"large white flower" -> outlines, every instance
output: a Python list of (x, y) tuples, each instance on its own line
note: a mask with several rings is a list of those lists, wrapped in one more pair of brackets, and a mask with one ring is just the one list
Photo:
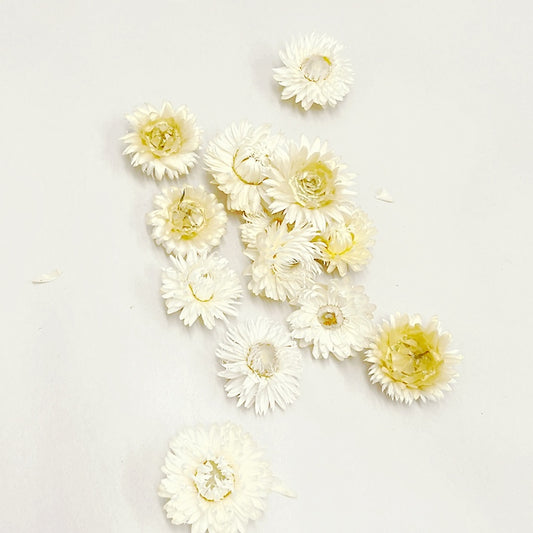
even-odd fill
[(302, 359), (300, 351), (291, 338), (287, 330), (277, 322), (262, 318), (238, 324), (229, 329), (223, 342), (216, 353), (224, 369), (218, 375), (227, 379), (225, 386), (228, 397), (238, 397), (238, 406), (250, 407), (254, 405), (256, 413), (262, 415), (277, 405), (283, 409), (300, 395), (299, 381), (302, 371)]
[(311, 222), (319, 231), (324, 231), (327, 225), (335, 222), (342, 223), (345, 214), (349, 214), (353, 208), (352, 200), (355, 193), (354, 188), (353, 175), (346, 173), (345, 167), (334, 153), (329, 150), (327, 144), (316, 139), (312, 144), (303, 136), (300, 145), (290, 141), (287, 152), (283, 151), (274, 159), (270, 176), (266, 182), (271, 200), (269, 208), (272, 213), (283, 213), (286, 221), (300, 225)]
[(321, 232), (318, 239), (325, 244), (322, 249), (321, 260), (325, 265), (328, 273), (332, 273), (336, 268), (341, 276), (346, 275), (348, 267), (355, 272), (360, 271), (372, 258), (369, 248), (374, 244), (375, 229), (368, 217), (363, 211), (354, 208), (350, 215), (346, 215), (343, 223), (333, 223), (327, 226), (325, 230)]
[(184, 186), (164, 189), (160, 195), (155, 196), (154, 204), (159, 208), (148, 214), (147, 221), (152, 227), (152, 237), (158, 245), (162, 245), (168, 253), (184, 254), (191, 250), (204, 250), (219, 244), (226, 229), (227, 216), (223, 205), (218, 202), (214, 194), (206, 192), (203, 187)]
[(274, 491), (287, 496), (294, 496), (273, 476), (269, 463), (265, 460), (262, 452), (250, 435), (239, 426), (231, 423), (220, 425), (216, 424), (208, 428), (196, 427), (185, 429), (172, 440), (162, 470), (165, 475), (159, 487), (159, 496), (168, 499), (164, 506), (167, 516), (174, 525), (190, 524), (192, 533), (244, 533), (248, 522), (259, 519), (265, 510), (269, 493)]
[(175, 313), (181, 311), (179, 316), (186, 326), (191, 326), (200, 316), (208, 329), (213, 329), (216, 319), (227, 320), (225, 316), (236, 316), (236, 305), (243, 293), (236, 273), (230, 268), (227, 260), (216, 253), (208, 254), (204, 251), (199, 253), (190, 251), (186, 256), (169, 257), (174, 266), (163, 269), (161, 293), (165, 301), (168, 314)]
[(248, 213), (259, 213), (262, 208), (262, 201), (266, 199), (264, 184), (270, 165), (271, 158), (282, 142), (281, 137), (272, 135), (269, 125), (255, 127), (244, 121), (238, 124), (232, 124), (210, 142), (207, 148), (204, 158), (206, 168), (212, 175), (215, 183), (221, 191), (228, 195), (227, 202), (228, 209)]
[(300, 103), (305, 110), (309, 110), (313, 104), (335, 106), (349, 92), (349, 88), (353, 81), (353, 74), (349, 61), (341, 56), (342, 45), (327, 35), (313, 33), (299, 38), (293, 38), (284, 51), (280, 51), (280, 58), (285, 66), (274, 69), (274, 78), (284, 88), (282, 92), (282, 99), (287, 100), (295, 97), (296, 103)]
[(419, 315), (397, 314), (390, 317), (389, 321), (384, 321), (366, 354), (366, 361), (370, 363), (369, 372), (372, 383), (378, 383), (392, 399), (409, 404), (416, 400), (437, 400), (443, 397), (443, 391), (451, 390), (450, 384), (454, 382), (457, 375), (455, 367), (461, 358), (457, 351), (448, 349), (451, 339), (450, 334), (443, 331), (436, 316), (424, 325)]
[(172, 179), (188, 173), (195, 163), (198, 157), (196, 153), (200, 144), (201, 130), (197, 127), (195, 117), (184, 105), (174, 110), (171, 104), (167, 102), (162, 107), (160, 111), (149, 105), (142, 106), (126, 117), (134, 130), (122, 138), (127, 145), (123, 153), (131, 156), (131, 162), (134, 167), (141, 166), (143, 172), (160, 180), (165, 176)]
[(325, 284), (317, 284), (302, 293), (298, 300), (300, 308), (289, 315), (288, 320), (293, 338), (297, 339), (302, 347), (312, 345), (312, 355), (316, 358), (328, 358), (330, 354), (341, 360), (354, 355), (354, 351), (362, 351), (367, 347), (374, 330), (372, 319), (375, 306), (369, 302), (362, 286), (353, 286), (348, 278), (332, 280)]
[(253, 261), (244, 273), (252, 277), (247, 287), (256, 295), (263, 295), (274, 300), (285, 301), (294, 299), (301, 290), (312, 282), (321, 270), (315, 259), (320, 255), (320, 244), (311, 241), (316, 235), (315, 230), (308, 225), (291, 229), (285, 224), (281, 224), (275, 221), (266, 227), (264, 231), (256, 236), (255, 243), (248, 246), (244, 253)]

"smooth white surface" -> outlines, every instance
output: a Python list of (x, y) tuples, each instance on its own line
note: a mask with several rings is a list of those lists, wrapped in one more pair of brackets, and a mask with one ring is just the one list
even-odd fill
[[(531, 287), (532, 257), (532, 6), (530, 1), (272, 1), (268, 2), (97, 0), (89, 2), (3, 0), (0, 8), (2, 189), (0, 211), (3, 231), (1, 353), (3, 358), (0, 415), (0, 530), (8, 532), (188, 532), (167, 522), (156, 492), (168, 440), (185, 425), (230, 419), (243, 424), (264, 447), (276, 471), (299, 495), (295, 501), (272, 495), (265, 518), (249, 527), (249, 532), (523, 532), (531, 531), (533, 486), (531, 407), (533, 296)], [(160, 269), (168, 259), (151, 241), (143, 219), (160, 185), (129, 167), (118, 138), (128, 130), (123, 115), (145, 101), (158, 105), (165, 99), (190, 106), (205, 131), (204, 143), (233, 120), (267, 121), (289, 136), (323, 136), (359, 176), (359, 202), (379, 228), (373, 263), (357, 280), (364, 284), (381, 317), (397, 310), (439, 316), (464, 356), (459, 384), (440, 404), (405, 406), (394, 404), (368, 381), (362, 361), (314, 361), (306, 351), (301, 397), (290, 409), (259, 418), (225, 397), (213, 354), (223, 330), (186, 329), (174, 316), (167, 319), (159, 293)], [(345, 43), (358, 79), (347, 99), (333, 110), (304, 112), (281, 100), (270, 74), (280, 47), (293, 33), (324, 30)], [(220, 249), (240, 272), (244, 265), (235, 216)], [(240, 313), (286, 316), (290, 307), (247, 297)], [(33, 285), (30, 280), (58, 267), (64, 274), (51, 284)], [(384, 186), (396, 200), (392, 205), (377, 201), (374, 193)], [(206, 182), (198, 166), (186, 182)]]

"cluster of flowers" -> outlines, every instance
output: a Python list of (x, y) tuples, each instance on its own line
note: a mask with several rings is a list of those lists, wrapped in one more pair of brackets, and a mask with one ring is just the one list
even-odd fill
[[(298, 397), (302, 362), (300, 347), (310, 347), (314, 359), (334, 357), (341, 360), (364, 352), (372, 382), (378, 383), (391, 398), (408, 403), (439, 399), (454, 379), (458, 354), (449, 349), (450, 336), (442, 331), (436, 318), (425, 325), (418, 316), (395, 315), (376, 329), (373, 319), (374, 308), (362, 287), (353, 284), (349, 273), (361, 271), (370, 260), (375, 230), (367, 215), (354, 203), (354, 177), (334, 152), (321, 139), (292, 141), (272, 132), (268, 125), (255, 126), (245, 121), (231, 125), (208, 143), (203, 165), (220, 191), (226, 195), (228, 211), (240, 214), (243, 251), (250, 261), (245, 273), (251, 293), (293, 306), (287, 325), (265, 318), (251, 319), (229, 327), (216, 355), (221, 365), (227, 395), (262, 415), (276, 407), (284, 408)], [(246, 434), (238, 427), (228, 423), (208, 430), (194, 429), (183, 432), (171, 444), (160, 494), (170, 499), (165, 508), (174, 523), (190, 523), (197, 532), (243, 531), (247, 521), (260, 515), (269, 490), (289, 494), (274, 478)], [(177, 313), (187, 327), (199, 320), (209, 329), (237, 314), (237, 305), (243, 293), (238, 277), (224, 257), (211, 250), (219, 244), (228, 224), (226, 208), (205, 188), (186, 184), (165, 188), (154, 199), (155, 208), (147, 217), (153, 239), (169, 254), (171, 265), (163, 270), (161, 291), (168, 313)], [(132, 164), (156, 179), (175, 179), (187, 174), (197, 162), (201, 136), (195, 117), (185, 106), (175, 109), (167, 102), (160, 110), (147, 105), (137, 109), (128, 118), (133, 130), (124, 137)], [(340, 56), (341, 46), (329, 37), (312, 35), (293, 42), (280, 54), (285, 66), (275, 70), (275, 78), (283, 86), (282, 99), (294, 98), (306, 111), (313, 105), (334, 105), (344, 97), (352, 80), (348, 62)], [(190, 451), (201, 443), (207, 450), (195, 450), (195, 460), (190, 464)], [(247, 478), (257, 480), (245, 491), (241, 489)]]

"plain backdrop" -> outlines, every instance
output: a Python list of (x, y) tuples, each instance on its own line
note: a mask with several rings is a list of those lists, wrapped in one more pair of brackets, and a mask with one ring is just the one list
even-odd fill
[[(272, 494), (265, 517), (249, 526), (249, 532), (322, 533), (332, 531), (378, 533), (527, 532), (532, 530), (533, 467), (532, 448), (532, 213), (532, 41), (533, 7), (530, 1), (450, 0), (209, 1), (141, 0), (46, 1), (2, 0), (0, 12), (2, 231), (1, 291), (0, 530), (7, 532), (188, 532), (167, 522), (157, 490), (169, 439), (187, 425), (231, 420), (243, 425), (262, 446), (275, 471), (299, 495), (294, 501)], [(292, 139), (304, 135), (324, 138), (358, 177), (358, 202), (378, 226), (373, 262), (354, 279), (365, 286), (380, 319), (395, 311), (438, 315), (464, 357), (457, 386), (438, 404), (406, 406), (395, 404), (370, 383), (362, 360), (314, 361), (306, 349), (301, 397), (288, 409), (259, 418), (226, 397), (213, 353), (225, 329), (185, 328), (175, 316), (167, 317), (159, 294), (160, 269), (169, 263), (164, 251), (153, 244), (144, 221), (155, 193), (163, 186), (129, 166), (119, 139), (129, 128), (123, 116), (145, 101), (158, 106), (165, 100), (190, 106), (204, 131), (204, 145), (232, 121), (268, 122)], [(324, 31), (344, 43), (357, 79), (347, 98), (334, 109), (305, 112), (282, 100), (270, 70), (279, 64), (278, 51), (293, 34)], [(253, 298), (247, 292), (239, 316), (287, 317), (290, 306)], [(220, 249), (240, 274), (246, 266), (233, 215)], [(59, 267), (64, 275), (52, 283), (33, 286), (32, 278)], [(396, 202), (389, 205), (374, 199), (380, 186), (390, 191)], [(208, 183), (200, 164), (183, 182)]]

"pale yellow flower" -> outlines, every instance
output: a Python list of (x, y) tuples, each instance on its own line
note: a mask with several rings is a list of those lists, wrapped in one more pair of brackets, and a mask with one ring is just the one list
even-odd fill
[(380, 384), (384, 391), (395, 400), (409, 404), (416, 400), (439, 400), (443, 395), (443, 391), (451, 390), (450, 384), (454, 382), (457, 375), (455, 367), (461, 357), (457, 352), (449, 349), (451, 337), (449, 333), (443, 332), (436, 317), (424, 325), (418, 315), (402, 315), (398, 314), (390, 317), (390, 321), (384, 321), (366, 355), (366, 361), (370, 363), (369, 373), (372, 382)]

